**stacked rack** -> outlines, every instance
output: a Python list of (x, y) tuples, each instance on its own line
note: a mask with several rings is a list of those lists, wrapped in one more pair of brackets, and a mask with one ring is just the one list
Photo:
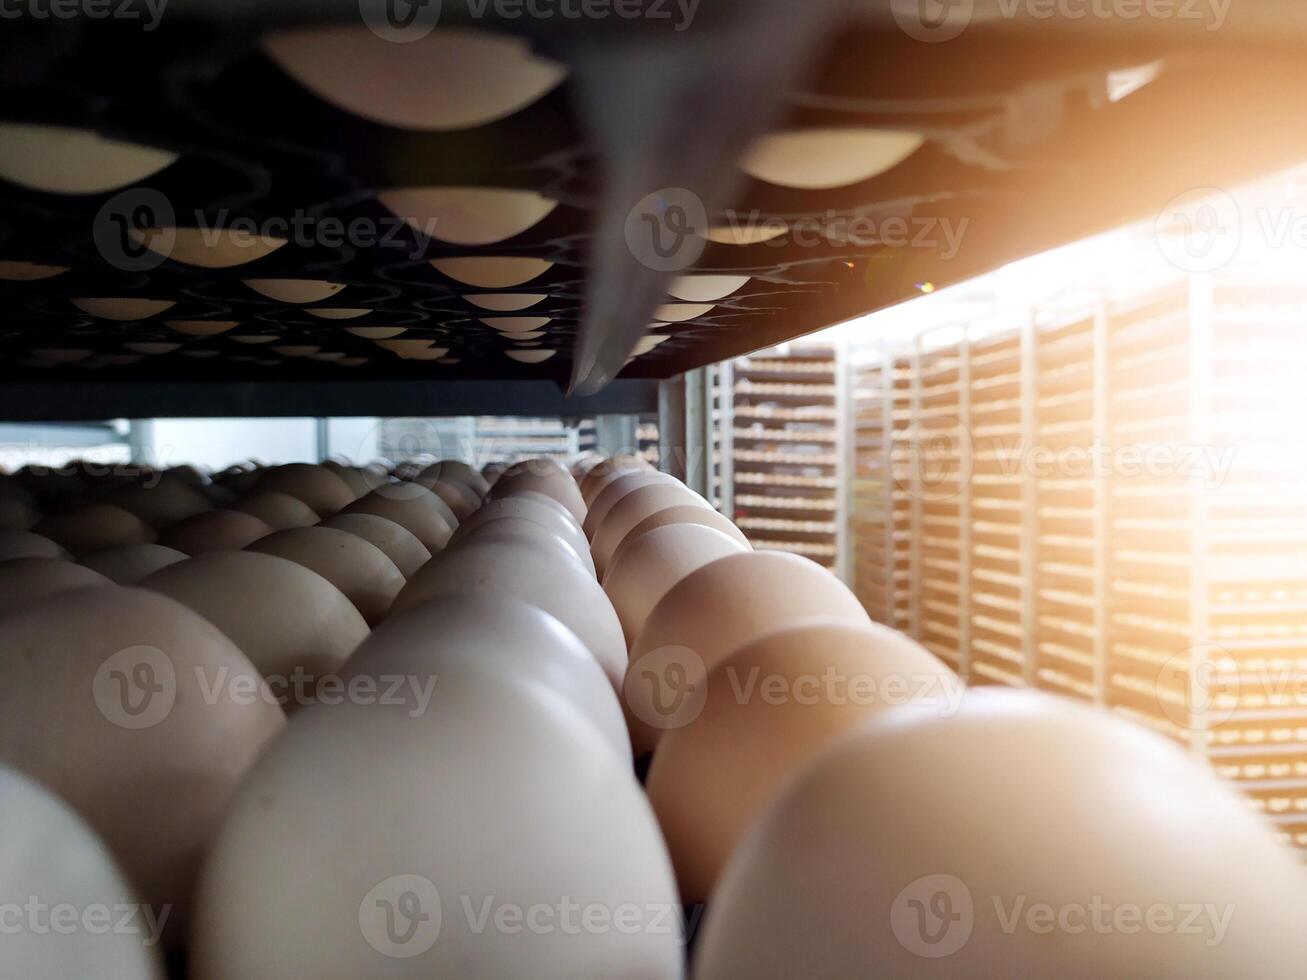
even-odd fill
[(846, 388), (842, 360), (831, 345), (791, 344), (733, 361), (733, 396), (729, 422), (733, 469), (733, 519), (756, 547), (785, 551), (808, 557), (830, 569), (841, 572), (844, 514), (842, 503), (844, 445), (840, 421)]
[(591, 418), (570, 425), (557, 418), (458, 417), (446, 419), (435, 418), (391, 419), (382, 422), (378, 449), (384, 457), (396, 462), (426, 458), (456, 458), (474, 461), (477, 465), (526, 458), (548, 457), (569, 463), (581, 453), (596, 449), (595, 423)]
[(856, 356), (858, 590), (873, 617), (911, 633), (973, 683), (1029, 686), (1096, 703), (1174, 738), (1239, 785), (1294, 844), (1307, 848), (1307, 504), (1300, 493), (1307, 475), (1294, 422), (1307, 411), (1295, 317), (1307, 302), (1307, 288), (1274, 288), (1229, 278), (1213, 282), (1187, 282), (1126, 299), (1093, 298), (1054, 318), (1031, 311), (1022, 325), (947, 344), (923, 334), (906, 354)]

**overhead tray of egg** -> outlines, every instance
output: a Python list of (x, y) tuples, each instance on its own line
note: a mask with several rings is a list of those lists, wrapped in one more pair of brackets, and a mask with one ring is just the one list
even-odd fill
[[(573, 70), (520, 37), (467, 27), (441, 27), (415, 43), (388, 44), (359, 23), (266, 30), (221, 47), (165, 22), (156, 32), (88, 31), (75, 42), (76, 71), (63, 72), (58, 50), (0, 81), (0, 294), (7, 314), (0, 332), (1, 371), (14, 380), (78, 377), (228, 380), (481, 377), (568, 379), (583, 313), (600, 181), (596, 156), (576, 118)], [(833, 288), (826, 247), (819, 266), (797, 273), (770, 242), (782, 225), (724, 225), (700, 229), (706, 250), (692, 268), (678, 269), (625, 366), (625, 376), (659, 377), (756, 346), (761, 327), (812, 302), (814, 290)], [(740, 178), (808, 190), (862, 182), (910, 157), (924, 139), (915, 133), (854, 129), (780, 133), (760, 139), (736, 165)], [(820, 327), (821, 314), (785, 329), (786, 334)]]

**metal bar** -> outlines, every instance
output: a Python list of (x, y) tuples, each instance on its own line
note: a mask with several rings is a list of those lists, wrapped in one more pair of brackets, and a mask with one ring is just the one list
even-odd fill
[[(1209, 503), (1201, 474), (1193, 474), (1189, 491), (1191, 530), (1191, 550), (1189, 570), (1189, 684), (1205, 683), (1209, 659), (1210, 615), (1210, 590), (1209, 573), (1210, 551)], [(1192, 447), (1211, 446), (1213, 297), (1212, 282), (1207, 276), (1191, 275), (1189, 281), (1190, 330), (1188, 350), (1190, 437)], [(1190, 751), (1206, 765), (1210, 761), (1208, 739), (1210, 725), (1207, 710), (1208, 697), (1190, 696)]]
[(919, 333), (915, 338), (910, 359), (911, 386), (909, 434), (912, 464), (910, 500), (911, 527), (910, 534), (910, 577), (909, 588), (910, 630), (912, 635), (920, 641), (922, 632), (921, 625), (923, 546), (923, 510), (922, 451), (927, 441), (921, 430), (922, 376), (922, 337)]
[(838, 461), (835, 469), (836, 491), (835, 498), (836, 520), (835, 546), (836, 550), (835, 569), (838, 576), (851, 589), (854, 585), (854, 548), (857, 541), (852, 529), (854, 483), (856, 472), (856, 427), (848, 336), (841, 336), (834, 345), (835, 379), (835, 442)]
[(721, 513), (734, 521), (735, 515), (735, 488), (734, 433), (735, 423), (734, 374), (734, 362), (729, 360), (718, 365), (717, 380), (719, 448), (720, 453), (719, 476), (720, 482), (718, 506)]
[(330, 438), (328, 426), (328, 420), (324, 417), (316, 417), (315, 422), (316, 455), (319, 462), (326, 460), (330, 457)]
[(686, 383), (683, 375), (660, 383), (658, 390), (659, 439), (660, 470), (682, 480), (686, 479)]
[(1021, 487), (1022, 513), (1020, 542), (1021, 592), (1021, 614), (1022, 678), (1026, 686), (1038, 686), (1037, 635), (1037, 590), (1038, 481), (1028, 456), (1038, 439), (1038, 340), (1036, 330), (1036, 310), (1032, 307), (1028, 312), (1020, 334), (1020, 441), (1016, 449), (1021, 467)]
[[(1094, 475), (1092, 532), (1093, 542), (1093, 675), (1094, 701), (1100, 706), (1106, 706), (1108, 699), (1109, 650), (1108, 635), (1110, 620), (1108, 605), (1109, 600), (1110, 554), (1109, 475), (1099, 466)], [(1110, 386), (1110, 319), (1106, 296), (1100, 295), (1093, 321), (1093, 416), (1092, 435), (1094, 451), (1109, 444), (1111, 395)]]
[(333, 417), (421, 417), (494, 416), (582, 417), (609, 414), (653, 414), (658, 406), (658, 381), (625, 379), (617, 381), (591, 397), (569, 397), (551, 381), (455, 381), (219, 382), (85, 382), (74, 385), (11, 383), (0, 385), (0, 421), (58, 421), (97, 418), (230, 417), (316, 417), (329, 405)]
[(958, 555), (959, 572), (958, 631), (958, 672), (964, 681), (969, 681), (971, 662), (971, 587), (972, 555), (972, 480), (974, 464), (974, 447), (971, 432), (971, 344), (968, 325), (963, 327), (963, 336), (959, 346), (959, 395), (958, 402), (960, 434), (959, 443), (959, 474), (960, 478), (958, 512), (959, 518)]
[(685, 384), (685, 439), (684, 446), (686, 482), (690, 488), (704, 497), (708, 497), (707, 454), (710, 448), (704, 445), (706, 407), (704, 399), (703, 368), (686, 374)]

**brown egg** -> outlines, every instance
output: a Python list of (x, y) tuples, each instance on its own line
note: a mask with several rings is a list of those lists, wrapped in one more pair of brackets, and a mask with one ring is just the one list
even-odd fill
[(113, 910), (140, 910), (140, 902), (104, 845), (81, 818), (45, 788), (8, 766), (0, 766), (0, 824), (6, 828), (0, 843), (0, 867), (4, 868), (5, 889), (9, 896), (31, 898), (53, 913), (53, 906), (64, 905), (79, 911), (80, 924), (95, 923), (85, 917), (88, 910), (106, 909), (110, 918), (105, 928), (55, 928), (34, 903), (31, 919), (25, 922), (19, 905), (8, 906), (4, 942), (0, 944), (0, 976), (33, 980), (84, 977), (100, 977), (115, 980), (165, 980), (167, 973), (152, 930), (142, 911), (132, 915), (135, 921), (120, 930), (112, 930)]
[(135, 515), (157, 531), (162, 531), (187, 518), (212, 510), (214, 506), (200, 490), (175, 478), (162, 477), (154, 485), (133, 485), (114, 492), (105, 498), (105, 502), (121, 508)]
[(229, 507), (238, 499), (237, 493), (225, 486), (215, 483), (209, 483), (198, 489), (215, 509)]
[(592, 543), (603, 521), (614, 506), (632, 492), (646, 486), (660, 484), (685, 488), (683, 484), (670, 475), (653, 470), (624, 474), (624, 475), (608, 484), (591, 503), (583, 527), (588, 538)]
[(299, 463), (280, 466), (263, 472), (255, 484), (259, 491), (286, 493), (304, 502), (321, 517), (331, 516), (350, 504), (355, 498), (349, 487), (341, 477), (328, 468), (310, 464)]
[(385, 617), (406, 581), (396, 566), (381, 550), (357, 535), (333, 528), (319, 526), (277, 532), (255, 542), (246, 550), (278, 556), (297, 563), (319, 574), (347, 596), (362, 614), (369, 626), (375, 625)]
[(447, 506), (426, 488), (414, 483), (402, 483), (381, 487), (346, 507), (345, 514), (370, 514), (394, 521), (412, 533), (434, 555), (446, 546), (457, 524)]
[(40, 518), (40, 513), (33, 505), (23, 500), (0, 496), (0, 530), (7, 530), (24, 531), (30, 529)]
[(623, 693), (637, 755), (655, 747), (666, 715), (662, 710), (667, 692), (702, 678), (733, 652), (751, 641), (807, 619), (826, 617), (855, 625), (871, 624), (867, 613), (846, 586), (827, 570), (807, 559), (781, 552), (751, 551), (718, 559), (684, 577), (661, 599), (646, 620), (632, 647)]
[(462, 521), (476, 511), (481, 504), (481, 499), (468, 487), (462, 483), (450, 480), (437, 480), (425, 479), (419, 476), (416, 481), (436, 494), (450, 509), (457, 520)]
[(406, 579), (412, 577), (431, 557), (431, 553), (414, 535), (394, 521), (368, 514), (350, 513), (341, 514), (321, 522), (322, 526), (332, 528), (354, 534), (378, 548), (389, 557)]
[(462, 595), (432, 598), (401, 615), (391, 617), (363, 643), (342, 672), (345, 680), (357, 675), (451, 678), (459, 671), (481, 670), (511, 676), (513, 682), (528, 682), (565, 699), (596, 728), (597, 733), (626, 765), (631, 763), (630, 739), (615, 691), (597, 661), (571, 630), (539, 607), (501, 594)]
[(578, 554), (574, 547), (558, 534), (536, 522), (523, 518), (506, 517), (480, 524), (461, 540), (480, 542), (524, 538), (543, 543), (565, 555), (582, 566), (590, 576), (594, 578), (594, 569), (589, 553)]
[(884, 711), (910, 702), (935, 704), (941, 714), (956, 710), (964, 688), (951, 670), (907, 636), (877, 625), (861, 626), (815, 621), (776, 632), (735, 652), (713, 670), (675, 725), (664, 732), (649, 772), (647, 790), (669, 845), (683, 900), (689, 904), (707, 902), (732, 852), (788, 779), (837, 738)]
[(76, 509), (45, 517), (34, 527), (34, 531), (56, 542), (76, 556), (122, 544), (150, 543), (156, 540), (156, 533), (139, 518), (122, 508), (106, 504), (97, 503), (84, 505)]
[(275, 530), (283, 530), (312, 526), (320, 522), (316, 512), (301, 500), (286, 493), (266, 491), (249, 494), (232, 505), (232, 509), (238, 510), (255, 516)]
[(63, 559), (67, 560), (71, 557), (65, 549), (53, 541), (40, 535), (26, 531), (10, 530), (0, 530), (0, 560), (7, 560), (15, 558), (36, 557)]
[(362, 497), (385, 482), (384, 478), (356, 467), (344, 465), (340, 463), (328, 460), (322, 464), (325, 468), (329, 469), (343, 481), (349, 488), (355, 499)]
[(481, 472), (483, 477), (487, 483), (492, 489), (494, 484), (507, 468), (507, 464), (500, 462), (493, 462), (483, 465)]
[(677, 524), (697, 524), (721, 531), (748, 548), (753, 548), (748, 539), (733, 522), (715, 510), (693, 505), (676, 505), (656, 512), (647, 517), (638, 524), (627, 534), (610, 559), (610, 563), (617, 560), (623, 548), (644, 534), (660, 527)]
[[(389, 683), (332, 708), (301, 712), (247, 778), (210, 853), (198, 893), (189, 975), (196, 980), (418, 977), (681, 979), (685, 971), (675, 886), (656, 823), (632, 772), (570, 701), (510, 669), (529, 644), (549, 639), (528, 623), (526, 632), (476, 616), (447, 631), (440, 621), (421, 630), (445, 667), (427, 702), (406, 688), (388, 703), (375, 703)], [(415, 653), (408, 637), (398, 654), (406, 669)]]
[(111, 584), (109, 579), (90, 569), (63, 559), (44, 557), (23, 557), (0, 561), (0, 617), (23, 611), (47, 598), (70, 590)]
[(1107, 713), (1033, 692), (991, 689), (969, 693), (957, 715), (905, 708), (892, 711), (822, 755), (786, 789), (734, 855), (716, 892), (697, 956), (696, 977), (706, 980), (796, 977), (1187, 977), (1220, 980), (1253, 972), (1266, 977), (1300, 976), (1307, 946), (1298, 911), (1307, 903), (1307, 878), (1299, 861), (1237, 792), (1162, 738)]
[(684, 524), (667, 526), (641, 536), (622, 549), (617, 561), (612, 563), (603, 581), (603, 589), (609, 597), (622, 625), (628, 648), (633, 644), (645, 622), (660, 600), (680, 581), (694, 571), (718, 559), (751, 550), (715, 529), (698, 525)]
[(0, 621), (0, 759), (42, 782), (79, 812), (103, 838), (147, 904), (174, 907), (167, 926), (172, 942), (184, 936), (193, 883), (202, 857), (245, 770), (283, 726), (282, 712), (261, 697), (258, 672), (224, 634), (188, 609), (151, 591), (105, 586), (61, 594)]
[(574, 632), (594, 655), (615, 687), (620, 689), (626, 665), (626, 652), (620, 625), (610, 603), (596, 581), (579, 563), (545, 543), (522, 539), (479, 542), (474, 537), (436, 556), (412, 579), (396, 599), (391, 614), (400, 613), (436, 596), (499, 593), (520, 599), (547, 611)]
[(490, 492), (490, 499), (499, 499), (526, 491), (541, 493), (551, 497), (563, 505), (579, 524), (585, 520), (586, 508), (576, 483), (565, 470), (542, 464), (535, 464), (530, 468), (506, 471), (495, 483)]
[(119, 546), (91, 553), (80, 560), (81, 564), (105, 576), (116, 584), (126, 586), (136, 585), (155, 572), (170, 565), (186, 560), (188, 556), (182, 552), (159, 544), (136, 544)]
[(273, 533), (273, 528), (252, 515), (236, 510), (220, 509), (190, 518), (172, 527), (162, 536), (159, 543), (192, 556), (221, 550), (240, 550), (263, 537)]
[(601, 579), (617, 548), (630, 532), (650, 515), (672, 506), (697, 506), (711, 510), (711, 505), (702, 497), (678, 481), (656, 483), (640, 487), (624, 496), (612, 506), (599, 523), (591, 545), (597, 571)]
[(590, 468), (581, 482), (580, 488), (587, 506), (591, 504), (598, 495), (608, 484), (631, 472), (645, 471), (653, 469), (648, 462), (636, 455), (621, 455), (606, 460)]
[[(369, 632), (366, 622), (352, 602), (330, 582), (301, 564), (276, 556), (250, 551), (212, 553), (170, 566), (142, 581), (142, 587), (163, 593), (199, 613), (230, 637), (265, 677), (274, 680), (274, 693), (289, 695), (293, 692), (281, 689), (297, 670), (316, 678), (337, 672)], [(283, 705), (288, 711), (302, 706), (292, 698)]]
[(200, 487), (208, 484), (208, 478), (200, 469), (190, 464), (181, 464), (167, 468), (163, 475), (168, 478), (193, 487)]
[(457, 481), (469, 488), (482, 500), (489, 494), (490, 486), (485, 477), (471, 465), (457, 460), (443, 460), (425, 468), (419, 475), (418, 480), (423, 483), (428, 479)]

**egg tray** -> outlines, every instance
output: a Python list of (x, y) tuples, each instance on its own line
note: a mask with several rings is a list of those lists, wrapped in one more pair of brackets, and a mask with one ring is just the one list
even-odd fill
[[(0, 415), (66, 417), (59, 393), (81, 382), (270, 382), (540, 380), (568, 384), (581, 331), (608, 329), (585, 321), (604, 176), (603, 155), (576, 107), (600, 99), (618, 111), (640, 111), (636, 97), (586, 71), (508, 118), (463, 130), (417, 133), (371, 122), (318, 99), (273, 63), (258, 44), (265, 31), (327, 21), (359, 26), (357, 4), (190, 3), (172, 8), (152, 32), (131, 21), (7, 19), (0, 40), (0, 121), (75, 127), (179, 153), (177, 161), (143, 184), (164, 193), (180, 215), (253, 219), (390, 219), (375, 197), (386, 188), (443, 185), (532, 189), (560, 203), (539, 225), (492, 248), (461, 249), (401, 233), (377, 247), (298, 241), (246, 265), (217, 271), (166, 261), (150, 272), (124, 272), (105, 261), (92, 239), (93, 222), (110, 195), (62, 196), (0, 183), (0, 260), (68, 266), (51, 280), (0, 283), (0, 382), (38, 382), (17, 398), (0, 393)], [(621, 377), (656, 379), (767, 346), (902, 300), (927, 281), (943, 285), (1154, 210), (1178, 189), (1224, 183), (1307, 155), (1307, 108), (1294, 96), (1307, 80), (1307, 65), (1273, 32), (1197, 38), (1190, 32), (1102, 33), (1077, 39), (1018, 22), (972, 31), (948, 45), (921, 44), (883, 18), (845, 23), (805, 61), (817, 69), (786, 96), (774, 122), (791, 128), (876, 126), (922, 131), (927, 143), (904, 163), (868, 181), (829, 190), (795, 190), (741, 179), (733, 217), (714, 210), (714, 221), (782, 219), (790, 224), (862, 217), (962, 224), (968, 229), (956, 255), (934, 245), (853, 244), (829, 234), (807, 245), (789, 239), (743, 247), (710, 243), (693, 272), (747, 275), (750, 282), (698, 318), (651, 328), (668, 339), (630, 361)], [(551, 318), (545, 337), (515, 346), (557, 353), (540, 364), (510, 360), (510, 342), (478, 322), (484, 313), (462, 298), (470, 290), (435, 271), (430, 259), (473, 253), (541, 257), (556, 264), (522, 291), (548, 294), (529, 315)], [(587, 62), (587, 45), (689, 45), (694, 38), (631, 24), (513, 21), (476, 26), (528, 34), (539, 52), (574, 69)], [(369, 309), (366, 317), (342, 325), (264, 298), (240, 283), (241, 278), (325, 279), (347, 284), (331, 305)], [(151, 297), (176, 301), (166, 314), (139, 321), (108, 321), (79, 312), (68, 300), (85, 296)], [(402, 326), (406, 337), (449, 349), (441, 360), (409, 360), (346, 332), (347, 325)], [(245, 334), (277, 334), (269, 347), (177, 334), (162, 324), (167, 320), (238, 320)], [(1106, 98), (1108, 72), (1149, 62), (1168, 55), (1161, 77), (1118, 103)], [(707, 30), (730, 0), (704, 0), (700, 15)], [(185, 398), (170, 388), (157, 413), (184, 413)], [(93, 389), (112, 415), (115, 387)], [(737, 79), (717, 75), (703, 84), (729, 88)], [(631, 322), (651, 323), (647, 309), (630, 309)], [(1194, 128), (1175, 129), (1204, 105)], [(1129, 161), (1133, 180), (1119, 180), (1122, 161)], [(456, 27), (463, 4), (446, 3)], [(126, 344), (180, 345), (131, 351)]]

